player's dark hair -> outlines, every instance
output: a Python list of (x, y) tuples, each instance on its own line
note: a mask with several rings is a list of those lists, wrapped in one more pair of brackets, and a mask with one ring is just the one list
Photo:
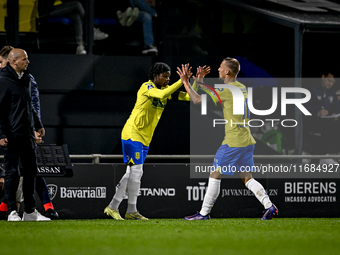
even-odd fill
[(1, 56), (6, 59), (8, 58), (8, 55), (10, 51), (14, 49), (14, 47), (10, 46), (4, 46), (0, 51), (0, 56)]
[(149, 71), (149, 72), (148, 76), (149, 80), (153, 80), (155, 76), (156, 76), (162, 73), (170, 71), (170, 67), (166, 64), (162, 62), (157, 62), (153, 64)]
[(223, 61), (225, 61), (226, 66), (230, 69), (231, 73), (236, 77), (240, 70), (240, 65), (237, 59), (228, 57), (226, 58), (224, 58)]

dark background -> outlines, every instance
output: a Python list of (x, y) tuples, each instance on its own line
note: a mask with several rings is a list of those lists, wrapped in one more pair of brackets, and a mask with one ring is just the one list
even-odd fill
[[(42, 120), (46, 129), (45, 144), (68, 144), (70, 154), (121, 154), (120, 132), (134, 105), (137, 91), (141, 84), (146, 81), (149, 68), (156, 61), (163, 61), (170, 65), (172, 71), (171, 82), (177, 81), (176, 67), (188, 62), (194, 67), (207, 64), (212, 67), (211, 77), (218, 77), (218, 68), (223, 58), (238, 56), (244, 57), (272, 77), (281, 78), (294, 77), (294, 29), (285, 26), (266, 21), (251, 14), (224, 4), (220, 1), (175, 1), (165, 0), (157, 2), (158, 18), (154, 19), (154, 32), (159, 52), (158, 56), (142, 56), (142, 26), (136, 22), (130, 27), (121, 27), (117, 21), (115, 13), (121, 6), (115, 3), (108, 9), (107, 2), (96, 0), (94, 14), (98, 21), (95, 26), (109, 34), (109, 38), (95, 42), (92, 54), (82, 56), (74, 54), (76, 46), (72, 36), (72, 26), (61, 23), (51, 23), (36, 33), (19, 33), (19, 47), (27, 50), (31, 63), (29, 67), (38, 82), (42, 109)], [(189, 137), (190, 123), (190, 102), (170, 101), (165, 110), (154, 135), (149, 154), (190, 154), (190, 141)], [(316, 33), (309, 32), (304, 34), (302, 73), (303, 77), (321, 77), (321, 71), (326, 64), (339, 69), (339, 33)], [(303, 15), (306, 12), (264, 1), (257, 1), (259, 5)], [(294, 131), (288, 129), (285, 134), (289, 142), (288, 149), (294, 149)], [(265, 148), (259, 145), (255, 154), (272, 153)], [(7, 45), (6, 33), (0, 33), (0, 45)], [(192, 27), (197, 28), (200, 38), (188, 35)], [(326, 9), (331, 16), (337, 13)], [(311, 11), (317, 18), (320, 13)], [(39, 38), (39, 47), (36, 45)]]

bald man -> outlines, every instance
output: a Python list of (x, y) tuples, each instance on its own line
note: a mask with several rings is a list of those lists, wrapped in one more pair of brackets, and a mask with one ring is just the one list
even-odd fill
[[(45, 132), (42, 124), (37, 114), (32, 107), (29, 89), (29, 72), (27, 69), (29, 62), (27, 53), (21, 49), (13, 49), (8, 56), (8, 64), (0, 70), (0, 145), (4, 154), (5, 182), (5, 196), (7, 201), (8, 211), (8, 221), (47, 221), (51, 219), (42, 216), (36, 209), (36, 204), (34, 196), (35, 184), (35, 178), (37, 174), (36, 143), (34, 131), (38, 132), (41, 137)], [(23, 170), (21, 174), (23, 177), (24, 212), (22, 220), (16, 210), (15, 196), (19, 181), (19, 160)]]

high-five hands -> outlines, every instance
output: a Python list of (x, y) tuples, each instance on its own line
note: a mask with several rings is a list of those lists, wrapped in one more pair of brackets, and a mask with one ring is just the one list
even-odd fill
[(204, 78), (207, 74), (209, 74), (211, 70), (210, 66), (208, 66), (204, 65), (203, 67), (199, 66), (197, 69), (196, 77), (200, 79)]
[(177, 73), (180, 77), (184, 85), (189, 85), (189, 79), (192, 75), (191, 68), (188, 63), (183, 65), (182, 63), (182, 67), (177, 67)]

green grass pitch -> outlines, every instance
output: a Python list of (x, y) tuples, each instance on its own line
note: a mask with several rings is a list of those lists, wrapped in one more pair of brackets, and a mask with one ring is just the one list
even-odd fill
[(261, 221), (257, 219), (213, 219), (209, 221), (185, 221), (181, 219), (154, 219), (147, 221), (116, 221), (108, 219), (94, 220), (63, 220), (47, 222), (10, 222), (0, 221), (1, 237), (1, 243), (0, 254), (4, 255), (11, 254), (19, 255), (24, 254), (46, 255), (59, 254), (97, 254), (101, 255), (108, 254), (158, 254), (162, 255), (171, 254), (211, 254), (215, 255), (220, 254), (269, 254), (273, 255), (280, 254), (340, 254), (340, 219), (336, 218), (275, 218), (269, 221)]

